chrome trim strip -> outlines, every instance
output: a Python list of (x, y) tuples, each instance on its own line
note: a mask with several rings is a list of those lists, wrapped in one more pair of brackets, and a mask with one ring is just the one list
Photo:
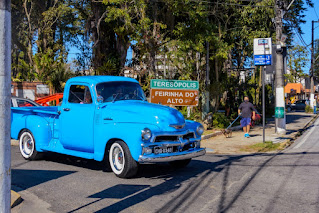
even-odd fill
[(198, 157), (206, 154), (206, 149), (204, 148), (199, 148), (201, 149), (191, 151), (187, 151), (175, 153), (161, 154), (149, 156), (146, 156), (140, 155), (138, 161), (140, 163), (153, 163), (168, 162), (178, 160), (183, 160)]
[(179, 124), (172, 124), (168, 126), (175, 128), (176, 129), (181, 129), (185, 127), (186, 123), (182, 124), (181, 125)]
[[(180, 137), (185, 135), (189, 133), (193, 133), (195, 137), (196, 135), (195, 131), (185, 130), (184, 131), (178, 132), (162, 132), (158, 134), (154, 133), (152, 133), (152, 138), (151, 136), (150, 142), (154, 143), (157, 136), (178, 136)], [(201, 139), (201, 137), (197, 138), (195, 139)]]
[(144, 147), (161, 146), (179, 146), (183, 144), (186, 144), (194, 142), (200, 142), (201, 140), (201, 138), (193, 138), (185, 140), (181, 139), (180, 139), (177, 141), (167, 141), (152, 143), (142, 143), (141, 146)]

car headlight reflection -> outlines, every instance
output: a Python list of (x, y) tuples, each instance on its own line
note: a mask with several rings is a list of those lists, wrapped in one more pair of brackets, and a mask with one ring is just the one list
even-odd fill
[(147, 128), (144, 128), (142, 131), (142, 135), (141, 135), (143, 140), (146, 141), (148, 141), (152, 136), (151, 130)]
[(201, 125), (199, 125), (196, 130), (196, 131), (198, 135), (202, 135), (204, 131), (204, 127)]

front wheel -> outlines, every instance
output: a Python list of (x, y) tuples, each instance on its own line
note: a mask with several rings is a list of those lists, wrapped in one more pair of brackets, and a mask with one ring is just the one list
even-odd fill
[(27, 130), (24, 130), (21, 134), (19, 138), (19, 146), (21, 155), (27, 160), (35, 160), (40, 158), (42, 153), (37, 152), (35, 144), (35, 140), (31, 132)]
[(186, 159), (184, 160), (180, 160), (169, 162), (169, 164), (175, 168), (183, 168), (185, 167), (190, 163), (191, 159)]
[(111, 146), (109, 152), (109, 162), (112, 170), (115, 175), (121, 178), (128, 178), (132, 177), (136, 174), (138, 169), (138, 165), (137, 163), (132, 157), (128, 147), (123, 141), (115, 141)]

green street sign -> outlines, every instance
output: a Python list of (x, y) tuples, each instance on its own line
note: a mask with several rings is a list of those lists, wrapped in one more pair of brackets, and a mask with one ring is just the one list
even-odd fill
[(275, 107), (275, 118), (284, 118), (284, 107)]
[(151, 88), (154, 89), (172, 89), (191, 90), (198, 90), (199, 88), (199, 83), (198, 81), (194, 81), (176, 80), (168, 80), (156, 79), (152, 79), (151, 82)]

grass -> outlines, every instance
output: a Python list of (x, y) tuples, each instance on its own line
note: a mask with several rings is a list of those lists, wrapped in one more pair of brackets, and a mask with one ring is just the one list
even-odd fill
[(219, 129), (208, 129), (204, 131), (203, 135), (207, 135), (215, 132)]
[(274, 151), (283, 150), (288, 144), (284, 142), (285, 143), (274, 143), (271, 141), (265, 141), (265, 143), (259, 143), (251, 145), (248, 145), (240, 149), (242, 150), (240, 151), (253, 153), (260, 152), (270, 152)]

